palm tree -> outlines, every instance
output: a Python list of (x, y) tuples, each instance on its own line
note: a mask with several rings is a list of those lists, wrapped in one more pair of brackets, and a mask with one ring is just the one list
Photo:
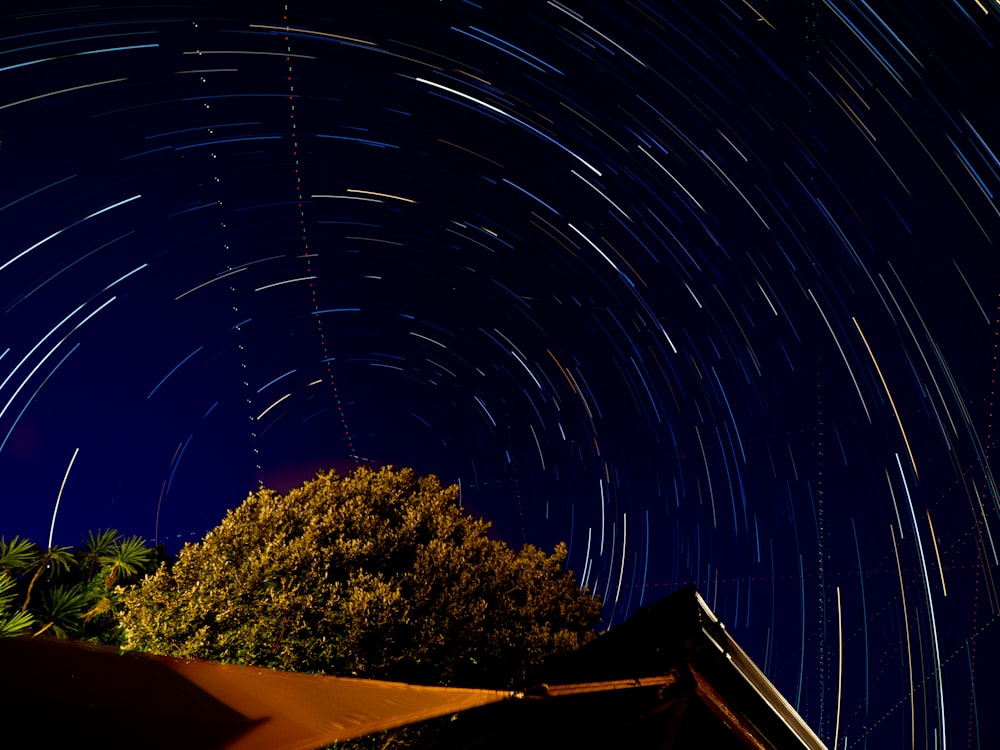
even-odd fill
[(119, 599), (125, 585), (132, 583), (153, 568), (157, 560), (155, 550), (147, 547), (144, 540), (137, 536), (123, 537), (114, 529), (89, 533), (83, 544), (77, 548), (55, 547), (42, 551), (31, 541), (15, 537), (9, 542), (0, 536), (0, 637), (22, 634), (42, 625), (34, 634), (50, 633), (60, 637), (72, 636), (105, 642), (117, 639), (121, 633), (117, 623)]
[(15, 579), (22, 573), (34, 566), (38, 555), (37, 546), (29, 540), (15, 536), (8, 544), (3, 537), (0, 537), (0, 572), (7, 572)]
[(90, 602), (90, 595), (83, 583), (67, 586), (56, 584), (42, 590), (36, 610), (38, 621), (46, 623), (33, 635), (39, 635), (50, 629), (57, 637), (64, 638), (76, 636), (82, 632), (84, 615)]
[(154, 550), (146, 546), (145, 540), (137, 536), (122, 539), (114, 529), (89, 535), (83, 555), (86, 567), (85, 574), (90, 596), (90, 607), (81, 616), (86, 623), (96, 623), (100, 640), (115, 639), (119, 634), (119, 629), (116, 625), (121, 588), (120, 583), (127, 583), (148, 571), (155, 559)]
[(111, 555), (118, 541), (118, 531), (114, 529), (107, 529), (96, 533), (89, 531), (82, 550), (78, 554), (81, 567), (85, 576), (89, 578), (93, 577), (104, 563), (104, 559)]
[(18, 584), (22, 575), (33, 568), (38, 558), (38, 547), (31, 541), (16, 536), (9, 542), (0, 536), (0, 636), (4, 637), (20, 635), (28, 630), (34, 622), (33, 614), (15, 606), (19, 595)]
[(140, 537), (134, 535), (126, 539), (117, 538), (109, 551), (100, 557), (100, 561), (104, 566), (109, 566), (105, 581), (105, 587), (112, 590), (121, 574), (127, 579), (137, 575), (154, 560), (154, 551), (145, 545), (145, 540)]
[(24, 601), (21, 608), (22, 613), (27, 611), (35, 584), (44, 572), (49, 571), (50, 576), (61, 569), (64, 573), (77, 563), (70, 547), (51, 547), (37, 556), (35, 563), (35, 571), (27, 587)]
[(18, 581), (5, 570), (0, 573), (0, 637), (8, 637), (20, 635), (28, 630), (34, 622), (33, 614), (13, 608), (17, 596), (16, 587)]
[(30, 623), (31, 614), (29, 608), (35, 585), (47, 570), (51, 576), (60, 571), (66, 573), (76, 564), (70, 547), (53, 547), (41, 552), (33, 542), (15, 536), (9, 544), (0, 537), (0, 574), (3, 578), (3, 584), (0, 596), (0, 611), (12, 606), (17, 594), (16, 589), (19, 581), (33, 570), (24, 593), (24, 598), (19, 611), (24, 616), (16, 619), (21, 626), (26, 622)]

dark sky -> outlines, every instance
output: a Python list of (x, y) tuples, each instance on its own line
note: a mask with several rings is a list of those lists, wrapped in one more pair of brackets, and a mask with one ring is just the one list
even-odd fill
[(755, 660), (831, 747), (990, 747), (1000, 739), (993, 672), (1000, 659), (997, 484), (991, 471), (1000, 283), (1000, 5), (994, 0), (792, 2), (476, 2), (458, 0), (80, 5), (4, 2), (0, 23), (0, 534), (72, 546), (86, 530), (111, 527), (177, 548), (200, 537), (261, 483), (285, 491), (327, 467), (409, 465), (461, 484), (463, 503), (512, 544), (569, 542), (571, 569), (606, 602), (605, 627), (677, 588), (694, 583)]

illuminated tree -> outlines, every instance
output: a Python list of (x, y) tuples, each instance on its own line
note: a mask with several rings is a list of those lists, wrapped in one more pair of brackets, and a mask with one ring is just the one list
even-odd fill
[(328, 471), (284, 495), (265, 488), (253, 493), (198, 544), (184, 546), (172, 568), (164, 565), (125, 596), (122, 618), (128, 648), (282, 669), (415, 682), (504, 688), (521, 681), (528, 670), (547, 656), (575, 649), (591, 638), (601, 610), (599, 601), (580, 588), (565, 567), (566, 548), (560, 544), (551, 555), (529, 545), (518, 551), (488, 536), (489, 523), (469, 516), (458, 505), (457, 487), (442, 488), (435, 476), (419, 477), (411, 470), (359, 468), (346, 477)]

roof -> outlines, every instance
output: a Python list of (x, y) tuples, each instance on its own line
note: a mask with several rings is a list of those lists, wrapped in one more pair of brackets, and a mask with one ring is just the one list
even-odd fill
[[(0, 639), (0, 702), (28, 726), (39, 727), (46, 745), (86, 747), (94, 728), (107, 727), (147, 748), (303, 750), (440, 716), (459, 714), (428, 746), (442, 750), (573, 747), (578, 750), (609, 747), (734, 750), (826, 750), (824, 745), (729, 634), (693, 587), (656, 602), (580, 649), (548, 664), (524, 692), (448, 688), (303, 674), (138, 653), (53, 638)], [(92, 746), (104, 746), (108, 738), (98, 729)]]
[(422, 686), (370, 680), (301, 674), (132, 652), (70, 640), (25, 637), (0, 639), (0, 702), (8, 713), (39, 732), (37, 745), (53, 747), (108, 747), (108, 730), (117, 736), (131, 738), (134, 745), (152, 749), (308, 750), (362, 735), (460, 711), (510, 697), (510, 692)]
[(514, 747), (524, 750), (561, 746), (579, 749), (609, 747), (734, 750), (826, 750), (823, 743), (731, 636), (694, 587), (688, 587), (636, 612), (631, 618), (569, 655), (551, 663), (536, 676), (536, 687), (525, 692), (528, 699), (469, 712), (457, 721), (447, 737), (433, 747), (487, 750)]

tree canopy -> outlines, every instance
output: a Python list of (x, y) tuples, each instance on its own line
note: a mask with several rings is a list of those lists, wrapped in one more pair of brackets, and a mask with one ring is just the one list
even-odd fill
[(560, 543), (550, 555), (529, 544), (517, 551), (488, 535), (489, 524), (462, 511), (456, 486), (443, 488), (435, 476), (418, 476), (410, 469), (376, 471), (362, 466), (347, 476), (327, 471), (284, 495), (265, 487), (253, 493), (199, 543), (185, 545), (173, 566), (163, 565), (125, 596), (121, 618), (128, 648), (280, 669), (435, 684), (506, 688), (517, 684), (545, 657), (573, 650), (593, 637), (601, 602), (579, 586), (565, 566), (566, 548)]

